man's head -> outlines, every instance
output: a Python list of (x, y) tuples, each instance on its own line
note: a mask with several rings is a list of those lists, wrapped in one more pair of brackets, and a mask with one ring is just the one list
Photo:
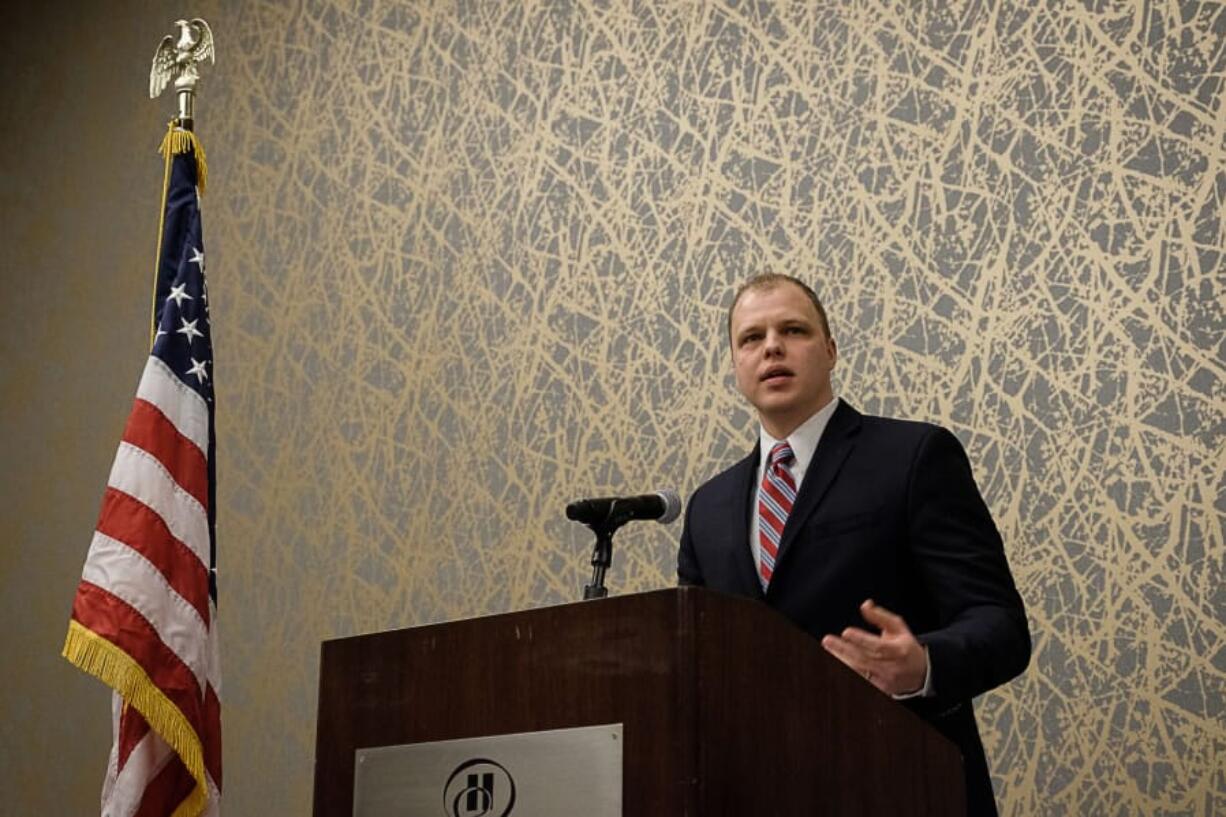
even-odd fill
[(778, 439), (783, 438), (834, 398), (830, 376), (837, 359), (837, 350), (823, 306), (813, 290), (802, 282), (789, 276), (770, 273), (753, 277), (739, 288), (729, 311), (728, 324), (732, 359), (737, 388), (756, 409), (767, 432)]

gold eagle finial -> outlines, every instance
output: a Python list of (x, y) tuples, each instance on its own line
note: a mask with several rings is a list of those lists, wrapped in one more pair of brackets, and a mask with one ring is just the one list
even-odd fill
[(150, 98), (157, 98), (173, 79), (177, 91), (194, 92), (199, 76), (196, 66), (203, 61), (214, 62), (214, 45), (212, 32), (205, 20), (195, 17), (192, 21), (180, 20), (175, 22), (178, 32), (177, 40), (170, 34), (163, 38), (153, 58), (149, 86)]

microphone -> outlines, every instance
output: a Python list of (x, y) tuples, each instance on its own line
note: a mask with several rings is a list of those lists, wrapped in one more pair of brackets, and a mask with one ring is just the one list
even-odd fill
[(568, 519), (590, 525), (615, 520), (617, 525), (630, 520), (656, 520), (663, 524), (667, 524), (675, 520), (681, 512), (681, 501), (676, 491), (667, 490), (639, 496), (581, 499), (567, 505), (566, 514)]

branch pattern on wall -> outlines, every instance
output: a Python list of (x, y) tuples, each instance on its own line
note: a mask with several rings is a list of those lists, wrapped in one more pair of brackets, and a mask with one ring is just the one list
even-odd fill
[[(807, 277), (827, 302), (841, 353), (835, 388), (861, 410), (942, 422), (961, 436), (1002, 532), (1037, 638), (1029, 674), (978, 702), (988, 753), (998, 774), (1003, 815), (1226, 813), (1226, 638), (1223, 539), (1226, 420), (1222, 204), (1226, 194), (1226, 9), (1213, 3), (676, 3), (333, 3), (241, 4), (215, 27), (230, 47), (212, 105), (210, 222), (219, 351), (223, 566), (228, 588), (228, 677), (257, 719), (229, 721), (229, 751), (272, 767), (260, 794), (308, 809), (318, 642), (321, 638), (573, 600), (586, 576), (587, 539), (561, 516), (575, 496), (676, 486), (684, 495), (751, 445), (755, 422), (732, 390), (722, 322), (735, 282), (766, 268)], [(621, 533), (609, 584), (623, 593), (672, 584), (675, 531), (641, 526)]]

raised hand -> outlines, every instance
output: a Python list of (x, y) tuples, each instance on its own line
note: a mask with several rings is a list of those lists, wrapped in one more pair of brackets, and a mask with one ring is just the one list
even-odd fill
[(913, 635), (903, 618), (867, 599), (860, 607), (863, 619), (881, 631), (877, 635), (861, 628), (848, 627), (839, 635), (826, 635), (821, 642), (824, 648), (875, 686), (890, 695), (905, 695), (917, 692), (924, 686), (928, 670), (928, 661), (925, 649)]

